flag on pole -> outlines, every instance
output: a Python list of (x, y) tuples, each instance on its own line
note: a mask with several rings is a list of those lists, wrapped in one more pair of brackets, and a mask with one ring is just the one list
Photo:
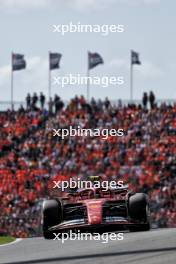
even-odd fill
[(103, 64), (104, 62), (102, 58), (98, 53), (94, 53), (88, 52), (88, 68), (89, 70), (95, 67), (100, 64)]
[(60, 62), (62, 55), (63, 54), (57, 53), (49, 53), (49, 62), (50, 70), (52, 70), (60, 68)]
[(131, 64), (134, 65), (132, 64), (136, 64), (140, 65), (141, 63), (141, 62), (139, 58), (139, 53), (135, 52), (136, 51), (131, 51)]
[(14, 71), (21, 70), (26, 68), (26, 62), (24, 58), (24, 55), (22, 54), (16, 54), (12, 53), (12, 71)]

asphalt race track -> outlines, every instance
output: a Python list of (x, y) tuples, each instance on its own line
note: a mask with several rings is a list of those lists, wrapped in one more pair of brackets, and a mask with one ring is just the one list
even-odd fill
[(42, 238), (36, 238), (24, 239), (17, 243), (0, 247), (0, 263), (7, 264), (7, 263), (20, 264), (45, 264), (49, 263), (53, 264), (57, 263), (61, 264), (65, 263), (76, 264), (90, 264), (94, 263), (99, 264), (129, 264), (127, 263), (136, 264), (176, 264), (176, 229), (161, 229), (157, 230), (153, 230), (148, 232), (124, 233), (124, 241), (110, 241), (106, 244), (104, 244), (99, 241), (72, 241), (68, 240), (62, 245), (61, 241), (45, 240)]

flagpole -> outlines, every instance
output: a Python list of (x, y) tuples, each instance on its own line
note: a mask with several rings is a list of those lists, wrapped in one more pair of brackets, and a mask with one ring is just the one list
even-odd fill
[(14, 110), (13, 99), (13, 51), (11, 54), (11, 110), (13, 111)]
[[(130, 101), (132, 104), (133, 100), (133, 68), (132, 57), (130, 57)], [(131, 53), (130, 55), (132, 56)]]
[(89, 96), (90, 98), (90, 80), (89, 82), (90, 72), (89, 67), (88, 65), (87, 74), (87, 102), (89, 102), (89, 98), (90, 100)]
[(88, 56), (87, 71), (87, 102), (89, 102), (90, 92), (90, 79), (89, 81), (90, 73), (90, 69), (89, 65), (90, 67), (89, 62), (89, 58), (90, 60), (89, 55), (89, 50), (88, 52)]
[(50, 102), (51, 92), (51, 76), (50, 63), (50, 52), (48, 53), (49, 57), (49, 61), (48, 74), (48, 102)]

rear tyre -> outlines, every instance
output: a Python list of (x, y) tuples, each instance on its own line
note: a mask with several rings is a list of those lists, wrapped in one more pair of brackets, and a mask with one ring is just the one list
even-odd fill
[(129, 198), (129, 214), (132, 219), (141, 221), (141, 224), (135, 226), (129, 227), (130, 231), (146, 231), (150, 230), (150, 211), (149, 206), (148, 197), (146, 194), (142, 193), (136, 193)]
[(58, 224), (61, 222), (62, 211), (61, 210), (61, 203), (56, 200), (45, 200), (43, 204), (43, 225), (42, 227), (43, 231), (43, 235), (45, 239), (54, 239), (55, 236), (54, 235), (52, 231), (48, 231), (49, 228)]

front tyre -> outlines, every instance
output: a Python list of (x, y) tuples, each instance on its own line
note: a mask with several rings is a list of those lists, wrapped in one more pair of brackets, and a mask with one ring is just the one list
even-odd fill
[(130, 227), (130, 231), (146, 231), (150, 230), (150, 211), (149, 206), (148, 197), (146, 194), (142, 193), (136, 193), (129, 198), (129, 214), (131, 218), (135, 220), (139, 220), (141, 223), (138, 224), (138, 225)]

